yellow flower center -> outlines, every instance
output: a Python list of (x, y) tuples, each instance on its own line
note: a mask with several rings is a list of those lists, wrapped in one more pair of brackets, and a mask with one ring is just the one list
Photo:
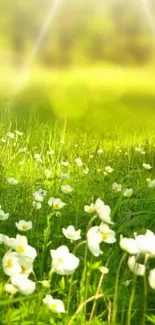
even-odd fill
[(56, 306), (57, 308), (56, 303), (52, 303), (51, 305), (51, 309), (52, 309), (56, 310)]
[(62, 264), (63, 263), (63, 259), (62, 258), (58, 258), (57, 261), (58, 264)]
[(7, 262), (7, 266), (8, 268), (12, 268), (13, 267), (13, 263), (11, 259), (10, 258)]
[(59, 207), (59, 203), (55, 203), (54, 206), (55, 209), (59, 209), (60, 205)]
[(27, 230), (28, 228), (28, 227), (25, 223), (22, 227), (22, 230)]
[(20, 253), (24, 253), (24, 247), (21, 245), (20, 245), (16, 248), (18, 248), (18, 252)]
[(102, 235), (102, 239), (103, 241), (108, 239), (108, 233), (103, 233)]
[(22, 274), (26, 274), (27, 272), (26, 271), (26, 267), (25, 269), (22, 265), (21, 269), (22, 269), (20, 273)]
[(91, 207), (89, 207), (88, 212), (90, 213), (94, 212), (94, 209)]

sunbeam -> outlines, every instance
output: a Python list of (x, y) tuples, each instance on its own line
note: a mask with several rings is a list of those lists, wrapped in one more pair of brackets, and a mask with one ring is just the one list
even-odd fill
[(16, 84), (7, 102), (5, 105), (1, 115), (2, 121), (4, 118), (4, 114), (7, 110), (7, 113), (11, 107), (15, 97), (23, 88), (27, 83), (28, 81), (30, 69), (31, 65), (35, 58), (43, 40), (49, 28), (54, 20), (54, 19), (61, 4), (64, 0), (54, 0), (54, 4), (52, 0), (52, 2), (51, 6), (49, 9), (48, 15), (46, 17), (44, 21), (38, 36), (34, 45), (25, 64), (23, 65), (19, 76)]

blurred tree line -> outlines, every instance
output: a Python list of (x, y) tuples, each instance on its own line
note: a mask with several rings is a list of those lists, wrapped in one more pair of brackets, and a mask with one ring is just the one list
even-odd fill
[[(64, 66), (78, 63), (87, 64), (107, 61), (121, 64), (146, 64), (150, 62), (154, 59), (155, 49), (155, 25), (151, 24), (150, 17), (145, 7), (148, 3), (153, 21), (155, 17), (155, 0), (62, 0), (58, 0), (60, 4), (49, 29), (42, 43), (37, 56), (40, 62), (49, 66), (54, 65)], [(37, 39), (42, 26), (47, 16), (52, 0), (1, 0), (0, 5), (0, 52), (7, 56), (11, 54), (14, 63), (18, 63), (22, 62), (32, 49)]]

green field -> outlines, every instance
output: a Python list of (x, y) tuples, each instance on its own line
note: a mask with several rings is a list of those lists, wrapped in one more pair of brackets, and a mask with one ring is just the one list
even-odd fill
[[(150, 271), (155, 268), (154, 260), (155, 254), (149, 252), (154, 249), (155, 237), (148, 236), (149, 248), (141, 249), (136, 255), (137, 263), (141, 263), (146, 270), (142, 277), (129, 270), (128, 263), (129, 254), (120, 248), (120, 236), (134, 239), (134, 234), (145, 234), (148, 229), (155, 233), (155, 184), (150, 181), (155, 179), (155, 109), (154, 104), (155, 95), (154, 68), (129, 68), (96, 66), (88, 69), (52, 70), (44, 71), (40, 68), (32, 70), (27, 83), (23, 83), (18, 72), (8, 70), (7, 74), (2, 71), (0, 93), (1, 122), (0, 127), (0, 212), (1, 234), (14, 238), (19, 234), (27, 237), (29, 245), (36, 249), (37, 255), (33, 263), (33, 270), (29, 270), (26, 264), (32, 264), (31, 252), (25, 253), (27, 246), (23, 243), (23, 239), (11, 241), (4, 236), (0, 236), (0, 254), (2, 265), (0, 272), (0, 325), (81, 325), (85, 324), (100, 325), (138, 325), (155, 324), (154, 292), (155, 286), (155, 276), (150, 283)], [(64, 244), (80, 261), (74, 272), (58, 274), (57, 269), (63, 266), (63, 256), (59, 256), (55, 265), (49, 251), (56, 249)], [(99, 243), (99, 237), (92, 237), (92, 246), (100, 244), (101, 254), (94, 256), (89, 246), (87, 234), (90, 228), (101, 224), (101, 220), (107, 223), (103, 232), (99, 229), (96, 236), (103, 235)], [(81, 238), (76, 241), (67, 238), (61, 230), (72, 224), (76, 230), (81, 229)], [(111, 213), (100, 211), (95, 204), (91, 213), (84, 211), (84, 206), (94, 203), (99, 198), (111, 208)], [(65, 313), (58, 312), (55, 300), (49, 305), (42, 300), (49, 294), (55, 299), (60, 299), (64, 302)], [(22, 220), (32, 222), (32, 230), (17, 229), (16, 223)], [(115, 232), (116, 242), (106, 243), (108, 234), (107, 225)], [(66, 205), (62, 207), (48, 203), (51, 197), (61, 199)], [(34, 282), (35, 288), (31, 294), (28, 291), (27, 277)], [(70, 185), (73, 190), (65, 194), (62, 185)], [(134, 189), (130, 197), (124, 196), (126, 189)], [(115, 182), (122, 185), (119, 192), (113, 187)], [(27, 274), (20, 284), (19, 278), (25, 271)], [(71, 268), (72, 262), (69, 258), (65, 268)], [(10, 255), (9, 260), (3, 258), (8, 250)], [(103, 266), (109, 269), (109, 273), (104, 275)], [(45, 193), (33, 194), (40, 189), (44, 189)], [(107, 215), (115, 223), (111, 224), (106, 219)], [(17, 268), (21, 267), (20, 271), (14, 271), (13, 262)], [(42, 280), (49, 281), (47, 287), (43, 285)], [(10, 289), (5, 285), (13, 283), (14, 287)], [(81, 158), (79, 166), (75, 158)], [(22, 266), (21, 257), (26, 258)], [(16, 292), (7, 292), (15, 288)], [(113, 170), (106, 169), (109, 165)], [(16, 281), (12, 279), (16, 275)]]

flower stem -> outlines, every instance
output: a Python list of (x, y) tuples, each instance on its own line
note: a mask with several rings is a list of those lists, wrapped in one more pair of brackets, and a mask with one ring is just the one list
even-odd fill
[(115, 324), (117, 311), (117, 304), (118, 294), (119, 278), (122, 265), (126, 257), (126, 253), (125, 255), (124, 253), (120, 261), (117, 272), (116, 276), (115, 291), (114, 296), (113, 307), (112, 320), (112, 324)]
[(137, 276), (135, 273), (135, 275), (132, 287), (131, 294), (129, 302), (129, 305), (127, 313), (127, 325), (131, 325), (131, 314), (133, 302), (135, 294), (136, 282)]

